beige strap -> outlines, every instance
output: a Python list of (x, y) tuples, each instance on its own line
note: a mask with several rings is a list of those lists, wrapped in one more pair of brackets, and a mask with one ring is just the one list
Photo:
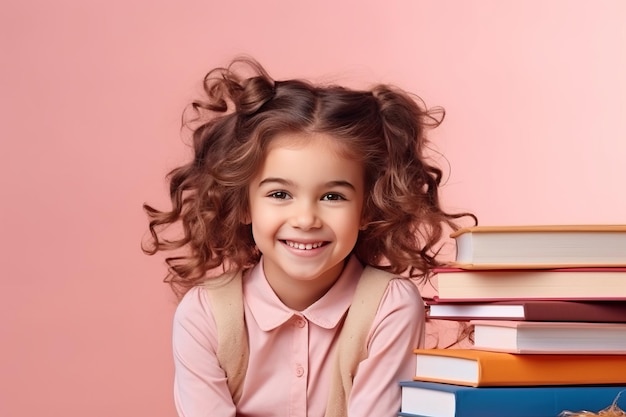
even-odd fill
[(209, 296), (217, 330), (218, 345), (216, 354), (218, 361), (225, 372), (228, 386), (235, 404), (237, 404), (242, 394), (243, 381), (247, 370), (249, 353), (248, 334), (245, 324), (242, 283), (242, 272), (237, 272), (224, 275), (216, 280), (211, 280), (204, 284)]
[(381, 300), (391, 279), (395, 277), (393, 274), (368, 266), (364, 270), (357, 286), (352, 303), (345, 320), (337, 343), (336, 362), (331, 379), (329, 397), (325, 417), (347, 417), (347, 404), (352, 387), (353, 379), (360, 362), (368, 357), (367, 337), (370, 331)]

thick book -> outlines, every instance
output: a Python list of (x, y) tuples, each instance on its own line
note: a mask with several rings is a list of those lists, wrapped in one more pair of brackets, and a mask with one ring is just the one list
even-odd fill
[(626, 300), (616, 301), (570, 301), (517, 299), (519, 300), (480, 302), (464, 302), (445, 303), (434, 300), (427, 302), (428, 308), (427, 312), (428, 318), (463, 321), (484, 319), (542, 321), (606, 322), (626, 322)]
[(438, 268), (434, 270), (437, 283), (437, 291), (436, 300), (441, 301), (455, 301), (459, 302), (480, 301), (497, 301), (527, 299), (532, 300), (626, 300), (626, 268), (621, 267), (609, 268), (599, 268), (529, 269), (497, 270), (467, 270), (456, 268)]
[(456, 241), (455, 265), (464, 268), (478, 269), (495, 268), (547, 268), (586, 266), (626, 266), (626, 225), (542, 225), (538, 226), (478, 226), (460, 229), (451, 235)]
[(539, 322), (496, 320), (473, 320), (468, 323), (473, 326), (474, 334), (474, 349), (524, 354), (546, 353), (553, 354), (626, 354), (626, 323), (551, 322)]
[(617, 398), (618, 406), (624, 407), (626, 396), (617, 397), (626, 390), (626, 385), (600, 386), (557, 386), (517, 387), (469, 387), (457, 385), (416, 381), (401, 381), (401, 406), (400, 415), (411, 417), (557, 417), (564, 411), (578, 412), (584, 410), (597, 412), (611, 405)]
[(437, 382), (477, 387), (482, 386), (525, 386), (548, 385), (577, 385), (626, 384), (626, 355), (565, 355), (543, 354), (526, 355), (470, 349), (415, 349), (416, 369), (414, 379), (420, 381)]

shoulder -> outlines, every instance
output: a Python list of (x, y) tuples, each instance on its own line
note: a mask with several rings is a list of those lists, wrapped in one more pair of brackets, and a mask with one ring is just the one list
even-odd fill
[(394, 277), (389, 282), (380, 304), (379, 310), (391, 313), (409, 314), (418, 317), (424, 314), (424, 303), (417, 285), (414, 281), (403, 277)]
[(236, 272), (224, 274), (206, 281), (203, 283), (191, 288), (183, 297), (176, 308), (175, 319), (186, 319), (192, 317), (213, 317), (215, 308), (220, 305), (223, 301), (232, 302), (233, 299), (241, 299), (242, 295), (241, 284), (241, 274)]
[(174, 327), (180, 327), (191, 330), (201, 330), (205, 331), (215, 328), (215, 322), (207, 291), (203, 285), (193, 287), (183, 296), (176, 308), (174, 315)]
[(417, 284), (413, 281), (409, 279), (402, 277), (395, 277), (390, 280), (387, 289), (387, 293), (389, 296), (393, 296), (409, 301), (419, 301), (422, 305), (422, 298)]
[(370, 349), (384, 351), (391, 345), (416, 347), (422, 345), (423, 336), (426, 318), (424, 304), (417, 285), (411, 280), (401, 277), (396, 277), (390, 280), (378, 307), (369, 336)]

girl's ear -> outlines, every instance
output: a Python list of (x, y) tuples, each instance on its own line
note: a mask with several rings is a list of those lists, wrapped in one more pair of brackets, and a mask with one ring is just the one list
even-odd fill
[(367, 229), (369, 226), (370, 220), (368, 216), (364, 213), (363, 213), (361, 217), (360, 226), (359, 225), (359, 230), (363, 231)]
[(244, 215), (242, 220), (241, 221), (242, 224), (249, 225), (252, 223), (251, 218), (249, 211), (246, 211), (246, 212)]
[[(370, 207), (370, 202), (371, 196), (365, 196), (364, 198), (363, 205), (361, 211), (359, 226), (359, 230), (362, 231), (366, 230), (374, 219), (373, 211)], [(367, 190), (366, 193), (372, 193), (372, 190)]]

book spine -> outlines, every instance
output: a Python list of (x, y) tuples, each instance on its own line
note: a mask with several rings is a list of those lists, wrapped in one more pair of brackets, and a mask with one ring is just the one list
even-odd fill
[[(557, 417), (564, 411), (572, 411), (576, 412), (584, 410), (597, 412), (609, 406), (617, 400), (622, 393), (626, 391), (626, 386), (620, 386), (530, 387), (471, 388), (467, 387), (456, 388), (448, 384), (428, 383), (414, 383), (413, 386), (402, 386), (403, 396), (409, 396), (413, 388), (422, 401), (432, 398), (438, 401), (450, 401), (446, 409), (454, 409), (454, 417)], [(401, 409), (401, 413), (415, 416), (421, 410)], [(420, 404), (414, 396), (413, 404), (419, 409)], [(432, 394), (427, 393), (432, 390)]]

